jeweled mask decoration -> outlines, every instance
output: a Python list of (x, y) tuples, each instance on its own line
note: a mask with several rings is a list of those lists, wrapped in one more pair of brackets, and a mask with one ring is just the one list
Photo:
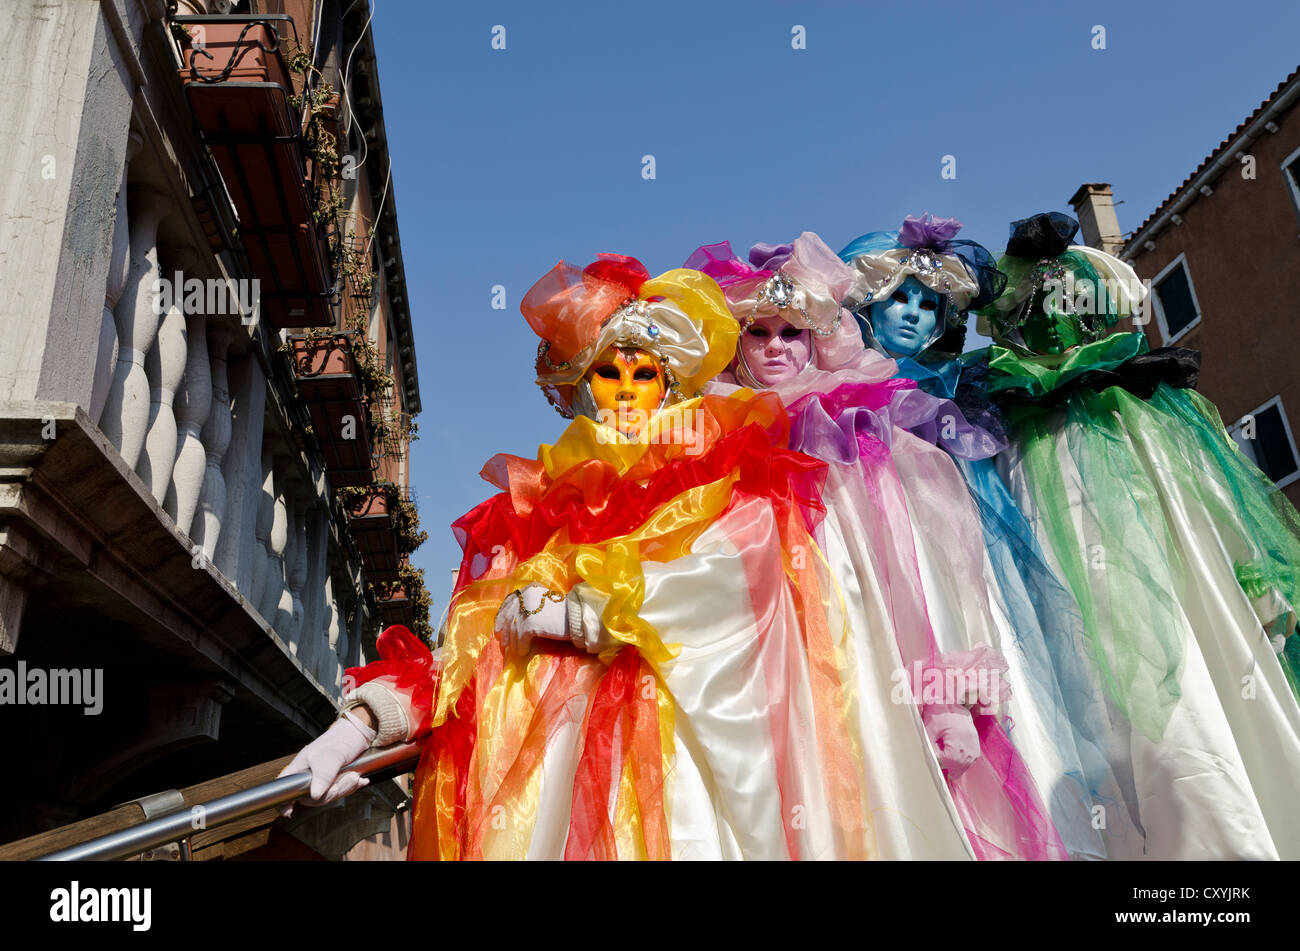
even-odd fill
[(914, 356), (931, 347), (950, 329), (964, 331), (967, 310), (989, 302), (1001, 292), (1005, 280), (993, 263), (992, 255), (976, 242), (955, 238), (963, 223), (954, 218), (935, 218), (927, 213), (920, 217), (907, 216), (898, 232), (871, 232), (852, 241), (838, 255), (856, 271), (856, 284), (844, 303), (856, 312), (866, 345), (892, 356)]
[(1054, 355), (1100, 339), (1122, 318), (1140, 311), (1147, 290), (1131, 267), (1110, 254), (1082, 245), (1070, 244), (1080, 227), (1075, 219), (1060, 213), (1043, 213), (1013, 222), (1007, 248), (997, 265), (1009, 276), (1005, 292), (980, 311), (979, 329), (999, 344), (1031, 354)]

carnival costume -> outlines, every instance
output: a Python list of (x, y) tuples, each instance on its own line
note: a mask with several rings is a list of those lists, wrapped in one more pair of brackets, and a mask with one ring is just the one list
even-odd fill
[[(701, 386), (730, 362), (738, 330), (714, 281), (694, 270), (674, 270), (654, 278), (634, 259), (606, 254), (585, 270), (560, 263), (527, 293), (520, 308), (540, 339), (536, 380), (570, 424), (554, 445), (540, 446), (536, 461), (500, 454), (482, 472), (501, 491), (454, 523), (464, 554), (443, 640), (435, 691), (430, 654), (396, 628), (380, 637), (381, 660), (349, 673), (361, 683), (352, 699), (367, 702), (379, 720), (377, 744), (427, 736), (416, 779), (411, 858), (869, 858), (878, 855), (868, 802), (843, 607), (810, 533), (823, 515), (819, 498), (826, 466), (788, 449), (789, 418), (775, 395), (700, 396)], [(610, 347), (651, 354), (670, 380), (661, 408), (631, 434), (604, 423), (586, 371)], [(561, 608), (566, 639), (495, 636), (502, 626), (526, 634), (531, 620)]]
[[(995, 604), (1007, 645), (1006, 654), (1023, 686), (1013, 704), (1014, 738), (1049, 801), (1051, 815), (1072, 857), (1102, 859), (1107, 853), (1091, 812), (1098, 802), (1114, 801), (1119, 791), (1104, 754), (1093, 684), (1080, 669), (1082, 622), (1076, 601), (1049, 567), (1030, 528), (998, 476), (992, 457), (1006, 445), (1001, 418), (984, 391), (982, 364), (955, 359), (964, 339), (967, 309), (987, 304), (1002, 291), (1005, 279), (988, 252), (976, 242), (955, 238), (962, 224), (954, 219), (936, 219), (907, 217), (899, 230), (874, 232), (856, 238), (839, 255), (854, 268), (858, 279), (848, 303), (858, 309), (861, 335), (869, 348), (897, 360), (898, 374), (934, 396), (953, 400), (960, 413), (987, 436), (981, 440), (935, 440), (953, 459), (977, 508), (987, 569), (991, 571), (990, 601)], [(902, 289), (924, 290), (937, 306), (928, 332), (884, 343), (870, 319)], [(936, 569), (925, 574), (932, 611), (962, 603), (964, 587), (980, 582), (975, 573)], [(930, 565), (945, 557), (951, 542), (942, 534), (922, 533), (917, 546)]]
[(1079, 225), (1068, 216), (1052, 213), (1017, 221), (999, 266), (1009, 277), (1005, 292), (981, 313), (981, 329), (995, 340), (986, 355), (989, 393), (1002, 405), (1012, 443), (998, 463), (1007, 485), (1081, 607), (1089, 671), (1102, 695), (1110, 727), (1107, 750), (1116, 774), (1131, 778), (1121, 815), (1108, 814), (1111, 857), (1190, 858), (1300, 857), (1300, 821), (1292, 802), (1300, 777), (1300, 711), (1294, 690), (1296, 574), (1300, 559), (1296, 512), (1278, 490), (1242, 455), (1225, 431), (1214, 407), (1192, 389), (1200, 355), (1173, 347), (1149, 352), (1143, 333), (1107, 333), (1120, 318), (1139, 314), (1145, 291), (1130, 267), (1107, 253), (1070, 243)]
[[(951, 403), (921, 393), (912, 381), (893, 379), (894, 362), (864, 348), (850, 315), (839, 307), (855, 276), (815, 234), (805, 233), (789, 246), (755, 245), (747, 265), (725, 243), (701, 247), (685, 263), (717, 278), (743, 331), (773, 315), (812, 335), (808, 365), (771, 384), (794, 416), (791, 446), (829, 463), (824, 499), (829, 514), (816, 533), (849, 607), (870, 798), (882, 855), (893, 858), (1062, 858), (1066, 856), (1022, 760), (1009, 741), (997, 709), (1007, 697), (1006, 664), (996, 651), (986, 602), (980, 605), (979, 527), (959, 476), (947, 455), (909, 430), (974, 445), (988, 437), (965, 423)], [(954, 554), (953, 563), (973, 564), (978, 586), (963, 601), (969, 616), (950, 626), (948, 643), (940, 644), (931, 630), (909, 515), (908, 481), (928, 483), (930, 493), (912, 515), (935, 533), (942, 532), (971, 557)], [(741, 350), (730, 373), (721, 375), (713, 390), (763, 386)], [(958, 671), (991, 688), (987, 696), (949, 697)], [(978, 732), (971, 751), (955, 756), (948, 745), (963, 727)], [(926, 732), (934, 738), (946, 768), (942, 775)], [(954, 432), (942, 437), (944, 417), (954, 420)]]

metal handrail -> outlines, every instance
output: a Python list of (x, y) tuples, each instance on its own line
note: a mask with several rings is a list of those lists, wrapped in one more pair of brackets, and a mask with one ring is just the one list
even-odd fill
[[(248, 816), (263, 810), (287, 804), (305, 795), (310, 789), (311, 773), (304, 772), (286, 775), (263, 784), (181, 810), (144, 823), (41, 856), (38, 861), (120, 860), (189, 836), (196, 832)], [(367, 775), (390, 769), (414, 767), (418, 761), (420, 746), (413, 742), (367, 752), (344, 769)]]

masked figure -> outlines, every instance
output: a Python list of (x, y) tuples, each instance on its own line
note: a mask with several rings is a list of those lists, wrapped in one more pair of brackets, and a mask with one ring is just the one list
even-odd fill
[[(1010, 689), (979, 572), (980, 528), (950, 457), (908, 429), (932, 434), (952, 419), (951, 439), (974, 444), (988, 437), (968, 426), (951, 403), (921, 393), (913, 381), (893, 379), (894, 362), (864, 348), (851, 316), (839, 305), (854, 283), (854, 275), (815, 234), (805, 233), (788, 246), (755, 245), (748, 264), (735, 257), (727, 243), (700, 247), (686, 262), (718, 279), (742, 332), (731, 373), (721, 375), (712, 390), (731, 393), (737, 385), (778, 393), (794, 417), (791, 446), (830, 464), (824, 497), (828, 513), (816, 536), (842, 593), (852, 624), (850, 641), (859, 683), (859, 715), (877, 834), (883, 854), (895, 858), (1065, 858), (1065, 853), (1021, 758), (1009, 741), (1000, 712)], [(951, 542), (950, 563), (967, 566), (975, 574), (962, 617), (937, 638), (928, 615), (911, 523), (913, 517)], [(909, 500), (908, 481), (928, 481), (935, 495)], [(953, 686), (964, 681), (972, 687), (968, 694), (954, 695)]]
[[(912, 380), (927, 394), (954, 401), (958, 411), (984, 439), (946, 439), (941, 429), (931, 441), (950, 455), (965, 481), (958, 491), (975, 502), (982, 535), (982, 572), (991, 579), (989, 597), (1001, 627), (1008, 660), (1021, 686), (1013, 702), (1014, 739), (1048, 798), (1052, 816), (1073, 858), (1105, 858), (1104, 833), (1094, 827), (1093, 808), (1118, 796), (1117, 784), (1100, 746), (1102, 732), (1093, 685), (1079, 670), (1078, 658), (1083, 639), (1081, 616), (1074, 598), (1047, 564), (1036, 538), (995, 471), (993, 456), (1006, 445), (1001, 418), (985, 393), (983, 365), (957, 360), (964, 339), (967, 309), (988, 303), (1001, 291), (1005, 280), (982, 245), (955, 237), (962, 225), (955, 219), (935, 219), (906, 217), (901, 230), (874, 232), (854, 240), (839, 255), (858, 275), (849, 303), (857, 307), (860, 329), (866, 346), (897, 361), (899, 377)], [(981, 582), (976, 572), (955, 573), (944, 555), (952, 543), (940, 525), (941, 534), (921, 532), (918, 543), (925, 564), (938, 566), (925, 575), (932, 612), (959, 617), (970, 586)], [(933, 495), (935, 480), (917, 480), (919, 490), (929, 489), (933, 506), (946, 503)]]
[(715, 282), (696, 271), (677, 270), (652, 278), (636, 259), (604, 254), (586, 269), (560, 263), (527, 293), (520, 308), (540, 339), (536, 380), (570, 425), (555, 443), (539, 447), (536, 460), (497, 455), (482, 472), (501, 491), (454, 523), (465, 553), (444, 632), (436, 690), (428, 657), (394, 628), (380, 638), (381, 660), (349, 673), (361, 684), (352, 694), (377, 720), (376, 744), (426, 737), (416, 781), (411, 858), (870, 858), (877, 854), (856, 727), (856, 682), (842, 647), (848, 625), (810, 534), (820, 520), (825, 465), (788, 449), (789, 418), (775, 395), (699, 396), (697, 391), (732, 358), (738, 329)]
[(981, 312), (981, 330), (990, 333), (988, 392), (1002, 405), (1012, 444), (998, 463), (1012, 492), (1081, 608), (1086, 641), (1082, 652), (1112, 725), (1106, 749), (1117, 774), (1132, 778), (1119, 810), (1108, 809), (1111, 857), (1183, 858), (1294, 858), (1300, 855), (1300, 824), (1292, 800), (1300, 775), (1300, 712), (1294, 691), (1296, 569), (1300, 564), (1296, 511), (1229, 439), (1213, 406), (1192, 389), (1200, 355), (1173, 347), (1149, 353), (1143, 333), (1108, 333), (1118, 319), (1138, 313), (1145, 294), (1132, 269), (1109, 254), (1070, 243), (1079, 225), (1055, 212), (1016, 222), (999, 268), (1009, 276), (1005, 293)]

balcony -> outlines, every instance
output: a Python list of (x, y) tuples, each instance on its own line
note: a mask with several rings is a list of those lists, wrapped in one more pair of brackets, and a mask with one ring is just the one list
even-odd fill
[(390, 512), (390, 505), (400, 504), (396, 498), (398, 490), (392, 484), (377, 484), (350, 494), (348, 522), (370, 581), (384, 583), (397, 581), (401, 562), (398, 537), (394, 529), (394, 522)]
[(260, 282), (262, 319), (277, 328), (327, 326), (333, 323), (331, 300), (333, 282), (326, 240), (313, 217), (313, 204), (302, 151), (301, 117), (291, 101), (296, 89), (280, 50), (288, 30), (298, 42), (293, 20), (283, 15), (221, 16), (178, 16), (171, 19), (183, 65), (179, 72), (195, 117), (199, 140), (211, 151), (240, 222), (239, 230), (252, 273)]
[(384, 625), (401, 624), (409, 628), (413, 623), (415, 615), (413, 602), (405, 588), (399, 585), (390, 589), (385, 596), (379, 598), (378, 603)]
[(343, 331), (330, 334), (289, 337), (293, 375), (300, 397), (308, 412), (312, 432), (321, 450), (324, 463), (335, 488), (361, 486), (371, 483), (375, 467), (369, 423), (368, 402), (351, 342), (354, 332)]

